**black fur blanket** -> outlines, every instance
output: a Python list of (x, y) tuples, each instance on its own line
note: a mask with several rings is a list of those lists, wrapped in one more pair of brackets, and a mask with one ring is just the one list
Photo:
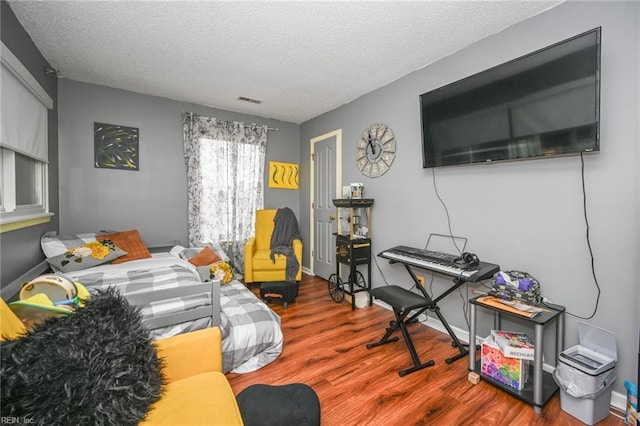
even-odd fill
[(81, 425), (125, 425), (136, 424), (145, 417), (150, 405), (160, 398), (163, 382), (161, 372), (162, 362), (158, 357), (147, 330), (142, 325), (139, 310), (133, 307), (113, 289), (96, 292), (85, 307), (68, 316), (49, 319), (22, 338), (0, 343), (0, 387), (2, 415), (19, 419), (24, 423), (36, 425), (68, 424)]

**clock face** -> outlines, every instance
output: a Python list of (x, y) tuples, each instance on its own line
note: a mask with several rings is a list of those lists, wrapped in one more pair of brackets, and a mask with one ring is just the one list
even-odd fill
[(356, 148), (356, 164), (360, 171), (366, 176), (374, 178), (381, 176), (388, 171), (395, 157), (397, 147), (395, 138), (391, 129), (383, 123), (375, 123), (368, 127), (361, 135)]

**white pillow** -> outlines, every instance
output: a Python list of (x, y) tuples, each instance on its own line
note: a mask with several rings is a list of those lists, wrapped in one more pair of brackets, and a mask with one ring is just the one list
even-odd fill
[[(172, 248), (170, 252), (172, 255), (177, 256), (185, 260), (189, 259), (201, 252), (204, 246), (200, 247), (191, 247), (187, 248), (177, 245)], [(209, 246), (218, 256), (223, 261), (227, 261), (231, 260), (218, 243), (205, 243), (205, 246)]]
[(62, 235), (57, 235), (55, 231), (50, 231), (41, 236), (41, 247), (46, 258), (50, 258), (64, 254), (69, 249), (75, 248), (89, 242), (96, 241), (96, 233), (86, 233), (66, 236)]

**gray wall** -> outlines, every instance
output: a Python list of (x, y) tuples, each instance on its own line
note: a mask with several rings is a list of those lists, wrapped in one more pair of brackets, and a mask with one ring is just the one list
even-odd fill
[[(53, 228), (69, 234), (103, 228), (139, 228), (148, 244), (186, 243), (186, 182), (182, 153), (181, 112), (192, 111), (224, 119), (254, 122), (281, 129), (269, 135), (268, 160), (301, 163), (301, 191), (266, 189), (266, 207), (289, 206), (297, 213), (305, 242), (309, 235), (309, 139), (339, 128), (343, 129), (343, 182), (365, 182), (365, 194), (376, 199), (373, 211), (373, 246), (376, 253), (395, 244), (424, 245), (429, 232), (448, 233), (447, 222), (442, 206), (434, 195), (432, 171), (421, 169), (419, 94), (600, 25), (603, 29), (601, 154), (585, 157), (589, 217), (596, 270), (602, 290), (598, 312), (589, 322), (616, 332), (618, 347), (616, 392), (624, 393), (622, 380), (635, 378), (640, 297), (638, 267), (640, 185), (638, 175), (639, 149), (640, 3), (630, 2), (570, 2), (497, 34), (301, 126), (61, 79), (59, 99), (60, 156), (58, 204), (58, 109), (49, 114), (51, 210), (56, 213), (51, 223), (0, 235), (3, 286), (42, 259), (39, 246), (40, 234)], [(544, 296), (567, 307), (568, 311), (586, 317), (592, 312), (596, 297), (585, 239), (579, 157), (435, 170), (439, 192), (449, 208), (454, 234), (469, 237), (468, 249), (486, 260), (497, 262), (504, 268), (529, 271), (541, 281)], [(141, 139), (141, 170), (137, 172), (93, 169), (93, 121), (140, 127)], [(367, 179), (360, 174), (354, 163), (355, 144), (361, 131), (378, 120), (391, 126), (399, 142), (399, 153), (391, 170), (379, 179)], [(2, 39), (40, 80), (44, 60), (3, 0), (2, 5)], [(453, 293), (441, 305), (446, 317), (458, 328), (466, 328), (462, 300)], [(391, 284), (408, 285), (406, 271), (378, 261), (381, 272)], [(566, 345), (576, 344), (576, 317), (566, 317)], [(55, 79), (40, 82), (54, 100), (58, 99)], [(438, 294), (449, 285), (449, 281), (435, 277), (432, 289)], [(381, 273), (374, 266), (374, 287), (383, 284)], [(490, 321), (486, 316), (479, 321), (488, 333)], [(309, 250), (305, 250), (303, 265), (310, 265)]]
[[(525, 270), (540, 279), (543, 295), (554, 302), (565, 305), (570, 313), (585, 317), (592, 313), (597, 299), (585, 234), (579, 156), (497, 164), (431, 169), (422, 169), (419, 95), (423, 93), (593, 28), (602, 25), (601, 153), (585, 156), (586, 189), (591, 241), (595, 258), (596, 273), (602, 290), (596, 315), (587, 321), (616, 333), (618, 349), (618, 378), (613, 390), (624, 394), (623, 380), (636, 378), (639, 315), (638, 250), (640, 235), (638, 228), (640, 184), (638, 175), (639, 149), (640, 2), (568, 2), (479, 42), (337, 109), (304, 123), (301, 128), (301, 158), (303, 174), (309, 177), (309, 139), (336, 129), (343, 129), (343, 183), (364, 182), (366, 196), (374, 198), (372, 244), (375, 253), (399, 244), (423, 247), (430, 233), (449, 234), (446, 214), (435, 193), (433, 171), (438, 190), (449, 210), (453, 234), (468, 237), (467, 250), (477, 253), (481, 259), (500, 264), (503, 270)], [(355, 144), (364, 128), (375, 122), (383, 122), (392, 128), (398, 142), (398, 154), (390, 171), (380, 178), (370, 179), (361, 175), (355, 165)], [(382, 273), (390, 284), (409, 286), (409, 278), (403, 268), (380, 261), (373, 268), (373, 287), (384, 285)], [(468, 329), (464, 315), (466, 307), (458, 294), (451, 294), (440, 305), (447, 319), (460, 329)], [(301, 221), (305, 236), (309, 235), (309, 186), (301, 192)], [(566, 346), (577, 344), (577, 317), (566, 316)], [(478, 315), (479, 334), (487, 335), (492, 325), (489, 315)], [(433, 293), (439, 294), (450, 285), (450, 281), (436, 277), (433, 282)], [(309, 250), (305, 250), (304, 264), (309, 264)]]
[(58, 108), (57, 101), (58, 81), (54, 75), (44, 76), (44, 67), (49, 65), (19, 22), (6, 2), (2, 0), (0, 8), (1, 24), (0, 23), (2, 41), (22, 63), (36, 79), (54, 101), (54, 108), (48, 112), (49, 193), (50, 211), (55, 214), (49, 223), (29, 227), (0, 234), (0, 281), (2, 288), (19, 277), (44, 259), (40, 246), (40, 236), (50, 230), (57, 230), (59, 222), (58, 181)]
[[(222, 119), (269, 125), (280, 130), (269, 132), (265, 170), (265, 186), (269, 161), (298, 162), (299, 125), (205, 107), (66, 79), (61, 79), (59, 93), (60, 115), (60, 233), (90, 232), (105, 229), (138, 229), (147, 245), (187, 244), (187, 189), (183, 151), (182, 112), (193, 112)], [(140, 171), (113, 170), (94, 168), (93, 129), (94, 121), (136, 127), (140, 130)], [(293, 190), (265, 188), (265, 208), (275, 208), (288, 206), (298, 215), (299, 191)]]

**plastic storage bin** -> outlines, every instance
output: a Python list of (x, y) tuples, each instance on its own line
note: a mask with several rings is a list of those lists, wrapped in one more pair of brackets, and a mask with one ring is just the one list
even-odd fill
[(610, 331), (582, 322), (578, 322), (579, 344), (560, 353), (559, 362), (554, 372), (553, 376), (561, 391), (561, 409), (588, 425), (593, 425), (608, 416), (611, 397), (611, 386), (615, 380), (615, 364), (617, 360), (617, 353), (615, 335)]
[(529, 361), (517, 358), (506, 357), (498, 345), (494, 340), (491, 334), (482, 342), (481, 351), (481, 370), (482, 374), (502, 383), (515, 389), (520, 390), (524, 387), (528, 380), (529, 372)]

